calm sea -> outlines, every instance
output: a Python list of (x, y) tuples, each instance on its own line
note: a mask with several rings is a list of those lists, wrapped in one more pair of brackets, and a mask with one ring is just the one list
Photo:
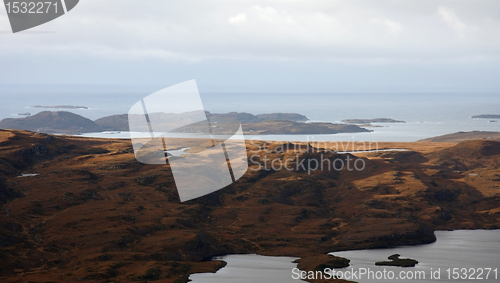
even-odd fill
[[(308, 136), (269, 136), (263, 138), (277, 140), (351, 140), (378, 141), (412, 141), (462, 131), (500, 131), (500, 121), (491, 123), (489, 119), (472, 119), (471, 116), (482, 114), (500, 114), (500, 93), (240, 93), (212, 93), (200, 91), (206, 110), (214, 113), (245, 112), (256, 114), (278, 112), (292, 112), (306, 115), (311, 121), (338, 122), (344, 119), (361, 118), (389, 118), (406, 121), (406, 124), (377, 124), (382, 127), (371, 128), (375, 132), (367, 133)], [(95, 119), (114, 114), (125, 114), (134, 103), (159, 89), (154, 87), (131, 87), (127, 88), (87, 86), (69, 87), (49, 87), (45, 86), (25, 88), (4, 86), (0, 88), (0, 118), (17, 118), (19, 113), (28, 113), (34, 114), (48, 109), (30, 108), (35, 105), (63, 105), (86, 106), (87, 110), (74, 109), (70, 111), (91, 119)]]

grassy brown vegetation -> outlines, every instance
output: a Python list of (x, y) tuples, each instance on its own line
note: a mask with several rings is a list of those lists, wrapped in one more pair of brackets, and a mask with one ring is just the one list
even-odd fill
[[(405, 148), (411, 151), (352, 154), (366, 161), (365, 171), (314, 171), (309, 176), (305, 170), (286, 171), (259, 170), (252, 163), (246, 175), (230, 186), (206, 196), (180, 204), (169, 166), (143, 165), (135, 160), (130, 141), (71, 137), (60, 137), (23, 131), (1, 131), (0, 138), (0, 281), (5, 282), (115, 282), (138, 281), (186, 282), (190, 273), (215, 271), (225, 265), (221, 261), (205, 261), (213, 256), (234, 253), (249, 253), (301, 257), (300, 265), (307, 270), (344, 262), (325, 255), (331, 251), (429, 243), (435, 240), (433, 230), (438, 229), (491, 229), (500, 227), (500, 177), (497, 172), (500, 164), (500, 142), (480, 140), (461, 143), (380, 143), (379, 148)], [(346, 154), (340, 155), (332, 152), (258, 151), (258, 145), (248, 143), (249, 154), (266, 155), (269, 159), (304, 158), (348, 158)], [(179, 147), (197, 147), (196, 141), (179, 142)], [(17, 177), (24, 173), (38, 173), (35, 177)], [(269, 151), (282, 144), (272, 143), (267, 145)]]

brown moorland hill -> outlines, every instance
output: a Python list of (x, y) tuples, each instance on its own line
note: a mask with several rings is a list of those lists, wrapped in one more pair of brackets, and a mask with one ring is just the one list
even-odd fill
[[(483, 175), (498, 170), (500, 142), (477, 141), (460, 144), (437, 144), (434, 151), (432, 143), (383, 143), (386, 148), (408, 148), (406, 152), (383, 152), (352, 154), (340, 154), (306, 145), (277, 150), (281, 143), (248, 143), (247, 148), (249, 156), (255, 156), (246, 175), (232, 185), (203, 197), (180, 204), (169, 166), (143, 165), (135, 160), (130, 141), (53, 136), (22, 131), (0, 131), (0, 197), (5, 203), (0, 202), (0, 281), (5, 282), (120, 282), (137, 281), (186, 282), (189, 274), (197, 272), (212, 272), (224, 266), (222, 261), (206, 261), (213, 256), (234, 253), (252, 253), (300, 257), (299, 266), (307, 271), (329, 264), (342, 264), (345, 260), (324, 256), (332, 251), (430, 243), (435, 240), (433, 229), (491, 229), (500, 227), (500, 178), (482, 181)], [(362, 158), (366, 165), (364, 171), (334, 170), (310, 171), (302, 168), (290, 170), (264, 170), (265, 157), (274, 161), (292, 159), (292, 165), (301, 160)], [(188, 140), (190, 147), (204, 146)], [(40, 175), (28, 177), (17, 177), (29, 173)], [(478, 174), (474, 180), (469, 180), (471, 174)], [(177, 145), (185, 146), (185, 139)]]
[(470, 132), (461, 132), (444, 135), (421, 140), (423, 142), (460, 142), (472, 140), (481, 140), (479, 139), (488, 140), (500, 140), (500, 132), (482, 131), (472, 131)]

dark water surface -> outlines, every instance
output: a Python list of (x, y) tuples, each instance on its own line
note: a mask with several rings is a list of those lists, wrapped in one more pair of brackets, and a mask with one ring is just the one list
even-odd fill
[[(358, 272), (358, 279), (352, 280), (359, 282), (500, 282), (500, 234), (500, 230), (458, 230), (456, 231), (436, 231), (437, 241), (427, 245), (398, 247), (387, 249), (366, 250), (339, 252), (332, 253), (337, 256), (345, 257), (351, 260), (351, 267), (337, 270), (342, 272), (354, 270)], [(277, 257), (268, 257), (256, 255), (231, 255), (220, 258), (229, 264), (215, 274), (194, 274), (189, 278), (195, 283), (271, 282), (284, 283), (301, 281), (292, 279), (292, 269), (297, 266), (292, 262), (295, 258)], [(411, 258), (420, 261), (415, 267), (404, 268), (400, 267), (383, 267), (375, 266), (375, 262), (386, 261), (388, 256), (398, 253), (403, 258)], [(359, 271), (363, 269), (367, 271), (393, 271), (395, 276), (393, 280), (385, 279), (367, 279), (367, 275), (360, 276)], [(425, 279), (418, 280), (414, 279), (396, 279), (402, 271), (409, 277), (417, 278), (417, 273), (425, 275)], [(492, 269), (487, 279), (488, 268)], [(439, 280), (436, 271), (441, 274)], [(463, 268), (466, 268), (466, 274), (463, 273)], [(434, 279), (430, 278), (433, 271)], [(456, 274), (452, 273), (456, 267)], [(466, 275), (468, 279), (461, 279)], [(454, 275), (459, 279), (453, 279)]]

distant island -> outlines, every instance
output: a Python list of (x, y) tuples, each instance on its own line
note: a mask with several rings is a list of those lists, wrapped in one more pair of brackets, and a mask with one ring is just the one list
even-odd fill
[(73, 113), (64, 111), (51, 112), (49, 111), (45, 111), (37, 114), (21, 118), (8, 118), (0, 121), (0, 129), (10, 129), (27, 130), (35, 132), (52, 133), (62, 133), (73, 134), (89, 132), (97, 132), (101, 131), (101, 127), (97, 125), (94, 121)]
[[(207, 116), (212, 126), (212, 132), (215, 134), (231, 134), (235, 132), (241, 123), (245, 134), (261, 135), (284, 134), (329, 134), (346, 133), (369, 132), (371, 131), (355, 125), (351, 125), (327, 123), (302, 123), (308, 120), (306, 116), (293, 113), (278, 113), (254, 115), (247, 113), (239, 113), (235, 112), (224, 114), (214, 114), (207, 112)], [(202, 132), (207, 125), (202, 122), (188, 125), (174, 130), (173, 132), (190, 133), (197, 133)]]
[(476, 115), (471, 117), (471, 118), (478, 119), (500, 119), (500, 115), (490, 114), (485, 114), (481, 115)]
[[(222, 135), (235, 133), (241, 124), (245, 134), (259, 135), (288, 134), (327, 134), (348, 133), (369, 132), (371, 131), (356, 125), (325, 123), (303, 123), (309, 120), (305, 116), (294, 113), (276, 113), (255, 115), (247, 113), (235, 112), (220, 114), (205, 112), (211, 124), (211, 133)], [(77, 134), (108, 131), (129, 131), (129, 119), (141, 119), (141, 117), (130, 116), (126, 114), (108, 116), (93, 121), (77, 114), (64, 111), (46, 111), (23, 118), (11, 118), (0, 120), (0, 129), (16, 129), (47, 133), (56, 133)], [(172, 128), (172, 121), (184, 120), (189, 125), (169, 131), (177, 133), (208, 133), (206, 122), (191, 123), (189, 119), (190, 115), (162, 113), (153, 113), (148, 116), (161, 115), (157, 120), (164, 121), (164, 129)]]
[(31, 108), (35, 108), (52, 109), (88, 109), (88, 107), (82, 106), (63, 105), (50, 106), (36, 105), (35, 106), (31, 106)]
[(342, 120), (343, 123), (352, 124), (362, 124), (381, 123), (407, 123), (404, 121), (396, 120), (388, 118), (376, 118), (374, 119), (348, 119)]
[(261, 120), (284, 120), (298, 122), (304, 122), (309, 121), (307, 117), (303, 115), (294, 113), (273, 113), (269, 114), (260, 114), (255, 116)]

